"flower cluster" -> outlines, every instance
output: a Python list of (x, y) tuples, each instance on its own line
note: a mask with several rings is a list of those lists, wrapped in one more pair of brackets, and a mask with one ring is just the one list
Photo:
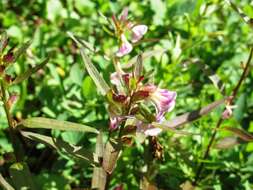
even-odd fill
[(148, 27), (145, 25), (140, 24), (136, 24), (128, 20), (128, 8), (125, 8), (122, 12), (120, 18), (118, 19), (114, 15), (112, 18), (114, 25), (115, 31), (115, 35), (118, 37), (120, 42), (120, 46), (118, 51), (116, 54), (117, 57), (121, 57), (131, 52), (133, 48), (133, 45), (127, 40), (126, 33), (129, 32), (131, 33), (131, 42), (134, 43), (138, 42), (148, 30)]
[[(115, 86), (111, 94), (111, 103), (109, 107), (110, 119), (110, 129), (113, 130), (118, 128), (121, 123), (127, 119), (131, 119), (135, 125), (137, 132), (142, 132), (148, 136), (153, 136), (158, 135), (161, 131), (161, 129), (155, 127), (150, 123), (155, 122), (163, 122), (165, 114), (173, 109), (175, 105), (176, 96), (176, 92), (167, 90), (168, 89), (162, 89), (148, 82), (144, 83), (145, 77), (142, 75), (137, 77), (130, 73), (126, 73), (121, 70), (120, 72), (112, 73), (111, 76), (111, 83)], [(150, 105), (155, 108), (155, 114), (154, 114), (144, 107), (146, 105)]]
[[(107, 95), (110, 103), (108, 108), (110, 117), (110, 129), (114, 130), (118, 129), (120, 125), (124, 123), (124, 129), (143, 133), (147, 136), (157, 136), (162, 130), (152, 125), (153, 122), (162, 122), (166, 113), (171, 111), (174, 107), (177, 94), (175, 92), (160, 88), (148, 81), (148, 78), (143, 75), (142, 61), (137, 61), (135, 65), (132, 66), (132, 72), (125, 72), (121, 67), (119, 59), (115, 59), (114, 64), (116, 72), (111, 74), (110, 79), (114, 89)], [(112, 17), (115, 27), (115, 33), (120, 41), (120, 46), (116, 56), (121, 57), (131, 52), (133, 48), (132, 44), (127, 40), (126, 33), (130, 31), (131, 35), (131, 42), (134, 43), (138, 42), (148, 30), (147, 25), (137, 25), (127, 19), (128, 15), (128, 9), (125, 8), (118, 20), (115, 16)], [(130, 125), (126, 124), (131, 121)]]

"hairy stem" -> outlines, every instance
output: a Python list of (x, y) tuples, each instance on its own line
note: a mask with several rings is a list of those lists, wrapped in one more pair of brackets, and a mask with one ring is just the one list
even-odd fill
[[(229, 101), (228, 103), (229, 105), (233, 104), (235, 98), (237, 94), (242, 83), (246, 77), (247, 76), (251, 61), (253, 53), (253, 49), (252, 47), (246, 64), (246, 65), (242, 74), (237, 84), (233, 90), (232, 93), (231, 98), (227, 101)], [(215, 139), (217, 133), (217, 129), (219, 129), (223, 121), (222, 115), (217, 123), (217, 124), (213, 133), (210, 139), (207, 147), (203, 157), (203, 160), (207, 159), (209, 155), (211, 148)], [(195, 178), (193, 182), (193, 185), (196, 185), (198, 182), (201, 176), (201, 172), (203, 171), (204, 166), (204, 162), (202, 162), (199, 166), (197, 170)]]

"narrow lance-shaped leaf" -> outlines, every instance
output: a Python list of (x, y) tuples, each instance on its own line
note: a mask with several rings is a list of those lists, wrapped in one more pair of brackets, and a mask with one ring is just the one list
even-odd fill
[(25, 137), (40, 143), (44, 144), (53, 148), (60, 152), (63, 151), (72, 156), (75, 158), (81, 159), (88, 162), (92, 164), (95, 164), (95, 162), (93, 158), (93, 153), (90, 152), (90, 151), (83, 148), (79, 146), (75, 146), (68, 143), (59, 139), (58, 139), (44, 135), (43, 135), (36, 133), (25, 131), (21, 131), (21, 134)]
[(37, 72), (38, 70), (43, 68), (48, 62), (50, 58), (49, 57), (47, 58), (40, 63), (40, 64), (35, 66), (35, 67), (29, 69), (25, 72), (18, 76), (16, 78), (13, 82), (13, 84), (17, 84), (25, 80), (30, 77), (33, 73)]
[(6, 32), (5, 31), (1, 34), (0, 47), (0, 56), (2, 54), (4, 50), (8, 43), (8, 37)]
[(15, 163), (12, 165), (11, 166), (9, 170), (11, 177), (12, 181), (17, 189), (24, 189), (37, 190), (37, 187), (36, 189), (32, 179), (32, 176), (26, 163), (22, 162), (17, 162), (19, 163)]
[(32, 40), (28, 41), (25, 43), (18, 49), (14, 52), (14, 61), (12, 62), (15, 62), (19, 57), (20, 56), (24, 53), (25, 53), (25, 52), (31, 44), (32, 42)]
[(85, 47), (89, 49), (91, 49), (87, 45), (84, 40), (81, 40), (79, 39), (70, 32), (67, 32), (67, 33), (75, 42), (75, 43), (81, 47), (80, 50), (83, 61), (86, 69), (88, 73), (94, 82), (98, 89), (102, 94), (102, 95), (106, 95), (109, 92), (110, 88), (103, 78), (99, 73), (95, 66), (94, 66), (89, 58), (85, 52)]
[(221, 128), (221, 130), (225, 130), (231, 132), (237, 136), (241, 139), (245, 141), (249, 142), (253, 141), (253, 135), (249, 133), (242, 129), (231, 127), (225, 127)]
[(98, 89), (102, 94), (102, 95), (106, 95), (109, 92), (110, 88), (103, 78), (99, 73), (95, 66), (94, 66), (89, 58), (86, 54), (84, 48), (82, 48), (80, 49), (82, 58), (85, 65), (85, 67), (91, 78), (92, 78)]
[[(143, 62), (144, 60), (156, 55), (158, 55), (166, 52), (168, 50), (164, 49), (160, 49), (158, 50), (153, 50), (142, 53), (142, 58)], [(122, 67), (124, 69), (130, 68), (137, 62), (139, 55), (138, 55), (134, 57), (126, 64), (123, 64)]]
[(0, 184), (4, 190), (15, 190), (4, 178), (0, 172)]
[(99, 133), (96, 129), (86, 125), (74, 123), (73, 122), (63, 121), (52, 119), (40, 117), (32, 117), (34, 118), (30, 118), (23, 120), (18, 124), (28, 128), (35, 128), (54, 129), (61, 130), (72, 131), (89, 132), (98, 134)]
[(68, 31), (67, 33), (72, 39), (75, 43), (81, 47), (84, 47), (88, 49), (93, 52), (94, 52), (96, 51), (92, 44), (91, 44), (88, 42), (84, 40), (80, 37), (75, 35), (71, 32)]
[(154, 123), (156, 126), (165, 130), (172, 130), (168, 128), (176, 128), (178, 127), (194, 121), (209, 113), (217, 107), (222, 104), (223, 104), (226, 99), (222, 99), (214, 102), (200, 109), (190, 112), (188, 112), (179, 116), (178, 116), (171, 120), (160, 123)]
[(236, 137), (226, 137), (222, 139), (221, 139), (216, 143), (214, 147), (217, 149), (226, 149), (234, 147), (234, 146), (239, 144), (238, 138)]

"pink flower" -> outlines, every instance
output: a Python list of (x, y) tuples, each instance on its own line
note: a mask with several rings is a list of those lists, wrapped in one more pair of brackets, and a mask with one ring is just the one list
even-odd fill
[(174, 108), (175, 104), (176, 97), (177, 95), (175, 91), (170, 91), (166, 89), (162, 89), (157, 87), (153, 85), (148, 85), (143, 88), (143, 90), (145, 90), (149, 92), (149, 96), (148, 99), (154, 103), (156, 108), (157, 114), (157, 119), (160, 120), (164, 114), (164, 113), (169, 112)]
[(224, 119), (228, 119), (232, 116), (233, 112), (232, 108), (233, 109), (237, 107), (236, 105), (226, 105), (226, 107), (223, 113), (222, 114), (222, 118)]
[(118, 20), (115, 16), (112, 17), (114, 24), (116, 32), (116, 36), (120, 38), (120, 46), (118, 51), (116, 54), (117, 57), (121, 57), (131, 52), (133, 48), (131, 44), (131, 43), (128, 42), (126, 36), (125, 38), (125, 34), (128, 30), (132, 34), (131, 41), (134, 43), (138, 42), (144, 35), (147, 32), (148, 28), (146, 25), (141, 25), (143, 24), (137, 25), (128, 20), (128, 8), (124, 8)]
[[(176, 97), (177, 96), (176, 92), (167, 90), (165, 89), (161, 89), (153, 85), (144, 86), (142, 90), (149, 92), (149, 97), (148, 95), (147, 100), (150, 100), (155, 105), (156, 109), (156, 122), (160, 123), (161, 122), (164, 120), (164, 115), (165, 113), (170, 111), (175, 107), (175, 103)], [(137, 126), (137, 129), (139, 132), (143, 132), (145, 135), (150, 136), (157, 136), (161, 131), (162, 133), (162, 129), (155, 127), (151, 124), (147, 124), (141, 121), (140, 121)]]
[(144, 35), (147, 31), (148, 29), (149, 28), (145, 25), (138, 25), (134, 26), (131, 30), (132, 30), (132, 42), (135, 43), (139, 41)]
[(133, 48), (131, 44), (131, 43), (128, 42), (124, 34), (122, 34), (121, 37), (121, 44), (119, 49), (117, 53), (116, 54), (117, 57), (121, 57), (125, 55), (130, 53), (131, 52)]

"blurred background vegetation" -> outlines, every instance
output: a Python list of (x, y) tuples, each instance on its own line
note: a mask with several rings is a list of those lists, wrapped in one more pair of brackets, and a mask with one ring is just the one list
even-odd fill
[[(66, 32), (71, 31), (92, 44), (100, 53), (93, 56), (93, 62), (107, 80), (113, 68), (111, 61), (106, 60), (102, 55), (117, 51), (117, 42), (103, 30), (105, 22), (100, 13), (109, 17), (113, 14), (118, 15), (124, 7), (128, 6), (131, 16), (150, 28), (145, 38), (159, 39), (159, 41), (143, 43), (135, 48), (131, 57), (142, 51), (162, 48), (169, 49), (165, 54), (145, 60), (144, 65), (146, 70), (156, 70), (155, 81), (162, 87), (177, 91), (178, 95), (175, 110), (166, 116), (168, 119), (182, 113), (196, 109), (223, 97), (205, 74), (191, 61), (197, 59), (212, 68), (225, 84), (225, 89), (227, 96), (236, 84), (243, 70), (241, 62), (246, 61), (249, 53), (249, 47), (253, 42), (253, 31), (228, 4), (220, 0), (150, 0), (136, 1), (124, 0), (120, 1), (62, 0), (0, 0), (0, 30), (6, 30), (11, 39), (10, 43), (12, 47), (31, 39), (34, 39), (26, 57), (22, 57), (10, 73), (16, 75), (39, 62), (47, 56), (49, 52), (53, 52), (52, 58), (45, 68), (35, 74), (20, 86), (14, 87), (10, 91), (20, 94), (19, 99), (13, 112), (17, 120), (31, 116), (42, 116), (88, 124), (98, 129), (108, 129), (108, 117), (102, 97), (97, 93), (91, 78), (87, 75), (76, 47)], [(159, 141), (164, 147), (164, 160), (156, 162), (153, 174), (153, 180), (159, 189), (180, 189), (180, 185), (187, 180), (193, 180), (199, 162), (207, 145), (208, 141), (222, 111), (221, 107), (214, 112), (198, 121), (184, 126), (184, 130), (202, 134), (198, 136), (186, 136), (174, 135), (168, 132), (159, 136)], [(43, 190), (68, 189), (79, 187), (89, 187), (92, 173), (92, 169), (88, 164), (76, 162), (68, 156), (60, 154), (41, 144), (30, 141), (25, 141), (26, 158), (36, 181)], [(253, 143), (239, 145), (225, 150), (212, 149), (210, 157), (206, 162), (200, 189), (243, 189), (248, 190), (253, 189)], [(144, 148), (137, 142), (135, 148), (127, 148), (119, 161), (111, 182), (112, 187), (123, 182), (125, 189), (138, 189), (141, 172), (144, 168)], [(252, 68), (249, 75), (241, 89), (236, 100), (237, 107), (232, 118), (224, 122), (221, 126), (238, 127), (253, 133), (253, 73)], [(92, 149), (96, 139), (94, 135), (79, 133), (53, 131), (51, 135), (45, 129), (38, 132), (61, 138), (65, 141)], [(11, 145), (6, 132), (7, 122), (2, 107), (0, 113), (0, 144), (1, 172), (5, 173), (8, 163), (4, 162), (7, 153), (12, 151)], [(234, 1), (249, 17), (253, 17), (253, 2), (249, 0)], [(232, 134), (221, 131), (218, 135), (218, 139)], [(123, 60), (128, 61), (131, 56), (126, 56)]]

